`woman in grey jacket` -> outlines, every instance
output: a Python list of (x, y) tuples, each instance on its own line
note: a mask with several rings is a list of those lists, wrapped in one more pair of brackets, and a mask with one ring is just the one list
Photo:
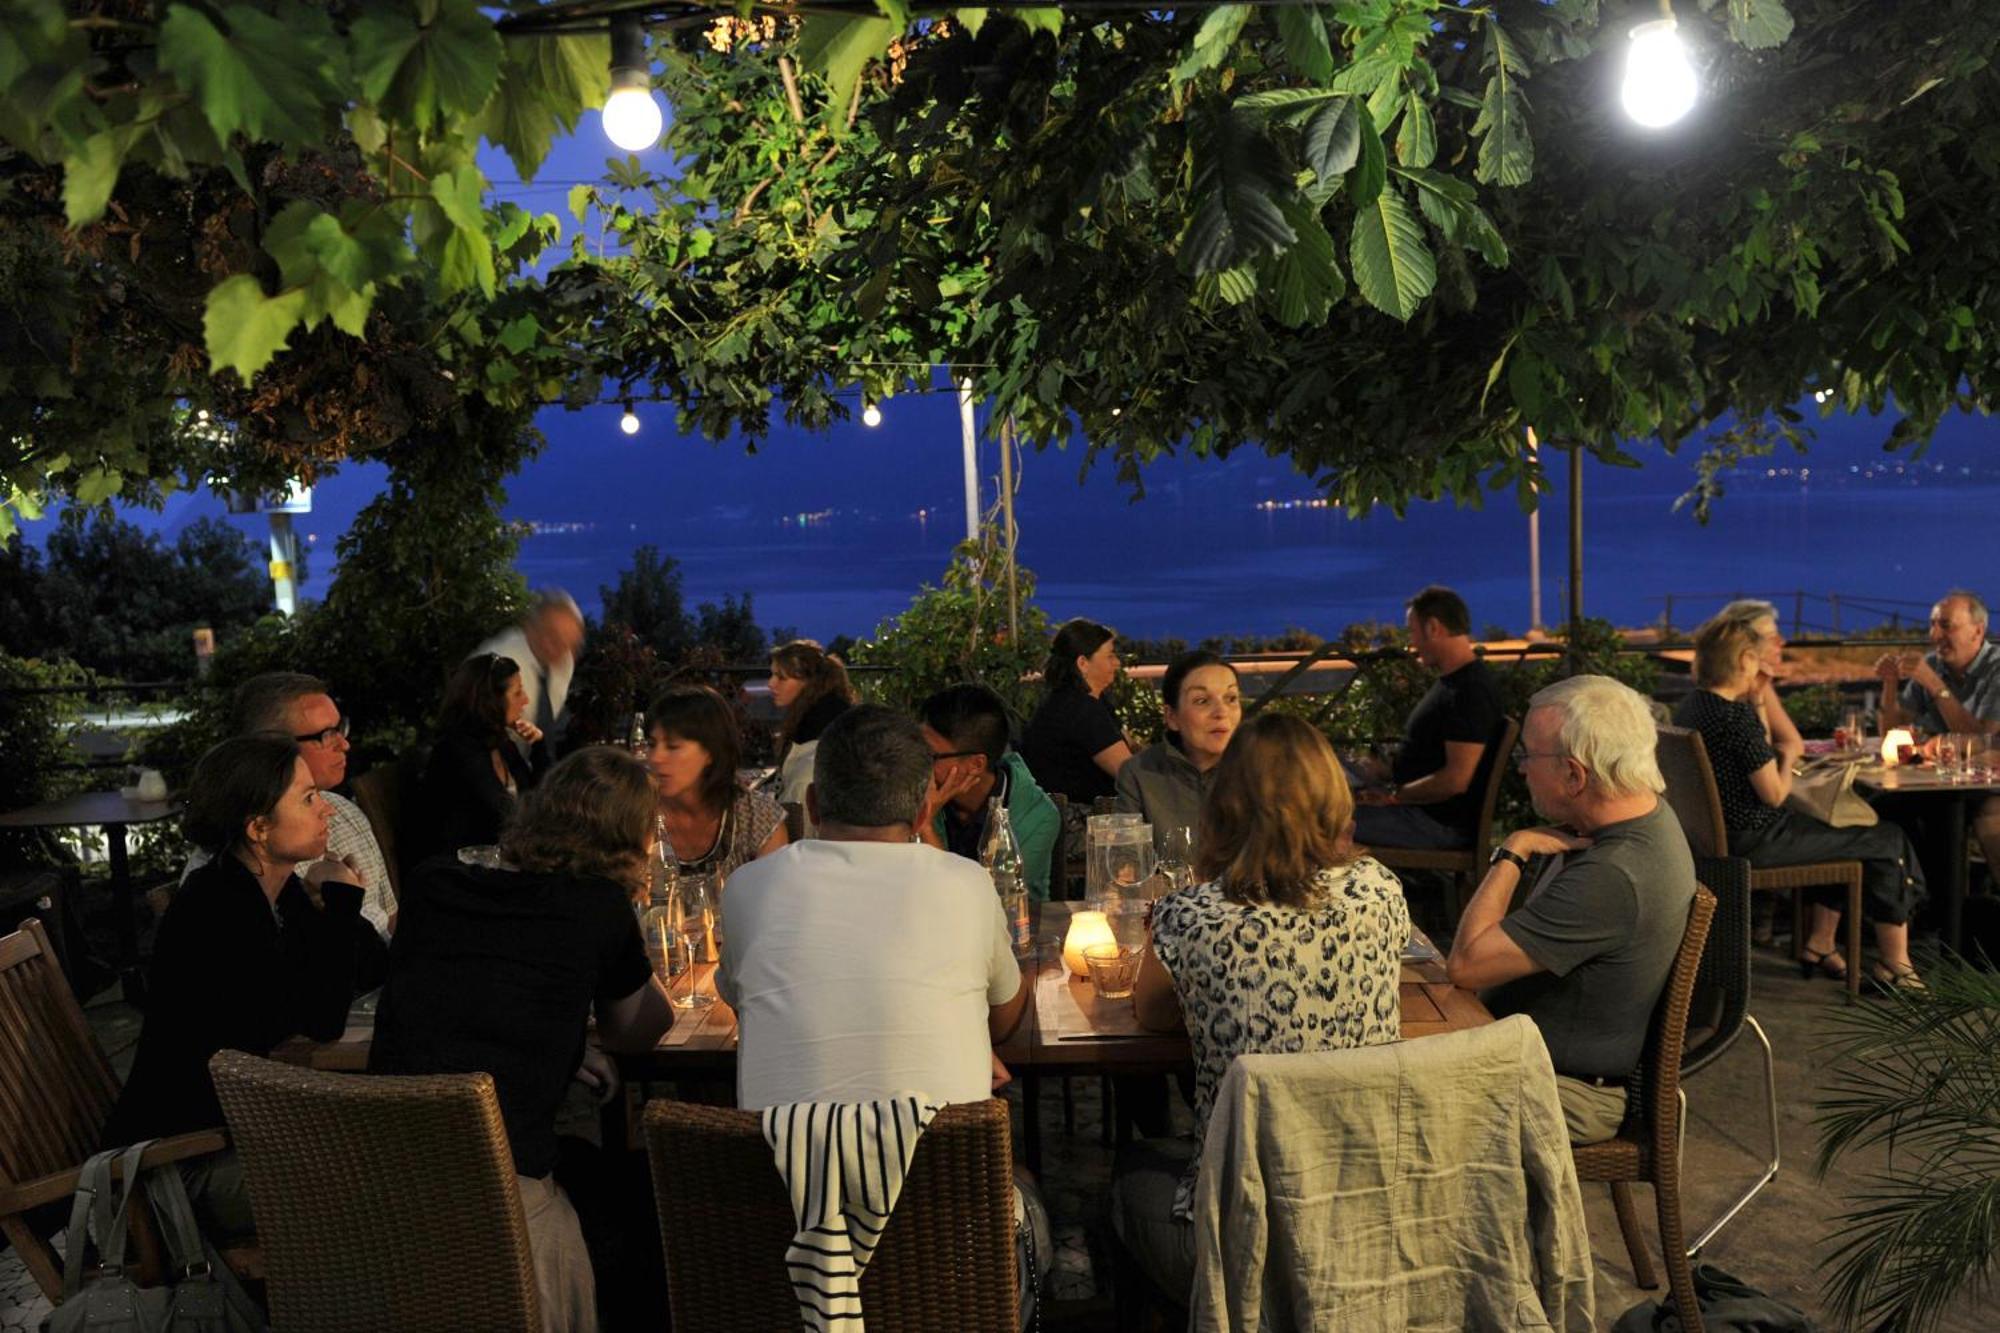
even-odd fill
[(1165, 739), (1148, 747), (1121, 768), (1115, 784), (1119, 810), (1140, 813), (1152, 827), (1156, 844), (1164, 847), (1173, 831), (1185, 830), (1190, 836), (1199, 826), (1200, 806), (1211, 785), (1213, 773), (1242, 719), (1240, 684), (1235, 669), (1214, 652), (1196, 651), (1180, 655), (1168, 667), (1161, 680), (1162, 711), (1166, 729)]

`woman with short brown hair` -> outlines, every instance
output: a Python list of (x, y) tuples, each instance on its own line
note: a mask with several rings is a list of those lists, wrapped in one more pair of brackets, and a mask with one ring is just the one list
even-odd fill
[(1196, 1065), (1194, 1140), (1140, 1142), (1121, 1154), (1114, 1184), (1114, 1228), (1144, 1268), (1168, 1293), (1186, 1293), (1193, 1275), (1192, 1198), (1213, 1095), (1233, 1058), (1246, 1053), (1295, 1053), (1379, 1044), (1400, 1039), (1400, 967), (1411, 924), (1398, 879), (1352, 843), (1353, 797), (1337, 757), (1324, 735), (1297, 717), (1266, 712), (1241, 725), (1225, 751), (1202, 809), (1196, 859), (1197, 885), (1162, 899), (1152, 913), (1152, 948), (1143, 960), (1133, 1003), (1140, 1023), (1154, 1031), (1187, 1030)]

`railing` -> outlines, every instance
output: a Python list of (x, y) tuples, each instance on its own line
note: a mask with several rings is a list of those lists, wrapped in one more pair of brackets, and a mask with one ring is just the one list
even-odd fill
[[(1788, 637), (1796, 638), (1809, 632), (1842, 636), (1860, 619), (1878, 625), (1886, 623), (1892, 631), (1908, 624), (1916, 628), (1926, 625), (1934, 602), (1794, 590), (1775, 593), (1664, 593), (1660, 624), (1673, 627), (1675, 602), (1695, 603), (1705, 608), (1704, 617), (1725, 602), (1752, 599), (1768, 602), (1780, 611), (1780, 618), (1788, 607), (1791, 613)], [(1807, 619), (1810, 605), (1814, 619)]]

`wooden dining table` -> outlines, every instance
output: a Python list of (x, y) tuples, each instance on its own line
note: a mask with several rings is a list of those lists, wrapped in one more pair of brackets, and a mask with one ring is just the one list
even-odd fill
[[(1073, 911), (1082, 904), (1051, 902), (1036, 906), (1030, 1002), (1015, 1032), (993, 1049), (1022, 1086), (1024, 1156), (1031, 1171), (1038, 1167), (1040, 1154), (1039, 1093), (1043, 1078), (1135, 1074), (1169, 1074), (1193, 1067), (1191, 1046), (1186, 1032), (1156, 1033), (1139, 1028), (1130, 998), (1100, 999), (1089, 981), (1069, 976), (1061, 958), (1061, 943)], [(718, 997), (701, 1007), (675, 1009), (673, 1026), (652, 1050), (617, 1057), (626, 1092), (604, 1108), (605, 1143), (629, 1142), (633, 1115), (648, 1083), (734, 1083), (739, 1033), (735, 1012)], [(1402, 1036), (1409, 1040), (1491, 1023), (1492, 1016), (1474, 993), (1451, 985), (1436, 950), (1420, 932), (1414, 932), (1401, 973)], [(373, 997), (364, 997), (350, 1014), (348, 1027), (339, 1039), (321, 1044), (294, 1038), (275, 1051), (273, 1057), (325, 1070), (364, 1071), (373, 1030)], [(670, 993), (689, 985), (706, 996), (715, 996), (715, 964), (698, 964), (690, 977), (675, 978)]]
[(2000, 792), (2000, 774), (1986, 769), (1978, 781), (1941, 774), (1933, 763), (1888, 765), (1864, 764), (1856, 771), (1855, 784), (1871, 796), (1890, 795), (1915, 798), (1941, 806), (1944, 882), (1929, 886), (1937, 901), (1937, 919), (1942, 942), (1955, 952), (1963, 952), (1963, 914), (1970, 883), (1968, 855), (1969, 830), (1968, 804)]

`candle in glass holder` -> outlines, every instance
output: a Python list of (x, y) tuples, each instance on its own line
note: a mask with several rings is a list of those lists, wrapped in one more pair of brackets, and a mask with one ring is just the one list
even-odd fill
[(1881, 757), (1885, 765), (1893, 766), (1900, 762), (1902, 748), (1914, 746), (1914, 735), (1909, 729), (1896, 728), (1885, 733), (1881, 748)]
[(1088, 978), (1089, 972), (1084, 956), (1084, 949), (1096, 944), (1116, 944), (1106, 912), (1080, 909), (1073, 913), (1063, 947), (1063, 956), (1066, 967), (1075, 977)]

